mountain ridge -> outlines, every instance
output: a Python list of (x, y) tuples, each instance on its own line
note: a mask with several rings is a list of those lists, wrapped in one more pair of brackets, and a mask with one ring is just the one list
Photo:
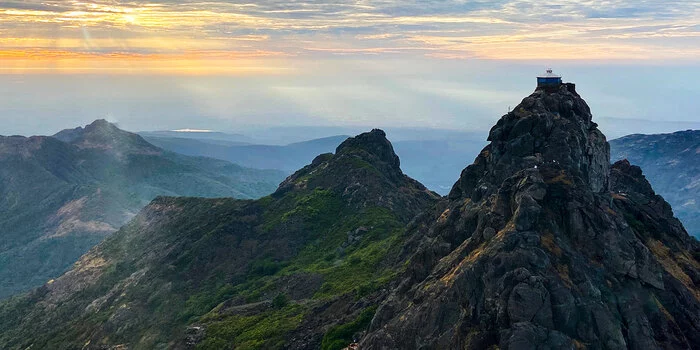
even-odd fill
[(42, 347), (215, 349), (228, 348), (304, 349), (341, 350), (357, 339), (360, 348), (381, 349), (532, 349), (620, 349), (692, 348), (700, 342), (700, 244), (689, 236), (667, 202), (656, 194), (639, 167), (622, 160), (610, 165), (609, 144), (592, 119), (590, 109), (571, 83), (537, 90), (497, 122), (489, 134), (490, 144), (465, 168), (447, 197), (440, 197), (401, 172), (400, 161), (383, 131), (374, 130), (344, 141), (333, 154), (323, 154), (285, 180), (272, 195), (258, 200), (209, 199), (158, 197), (125, 227), (88, 253), (66, 275), (30, 293), (0, 304), (0, 341), (12, 348)]
[(700, 167), (700, 130), (686, 130), (665, 134), (640, 134), (630, 135), (611, 141), (611, 159), (618, 160), (626, 158), (643, 169), (649, 180), (657, 191), (673, 206), (673, 210), (691, 234), (696, 237), (700, 237)]
[[(209, 199), (157, 197), (127, 225), (84, 256), (70, 272), (28, 295), (14, 299), (0, 308), (2, 326), (33, 332), (36, 336), (30, 339), (14, 337), (11, 332), (0, 334), (0, 340), (12, 348), (29, 346), (50, 347), (83, 346), (87, 341), (90, 347), (128, 345), (136, 348), (150, 348), (158, 345), (186, 349), (191, 342), (199, 342), (202, 347), (217, 348), (232, 346), (277, 347), (292, 328), (317, 321), (329, 328), (342, 321), (350, 320), (368, 310), (369, 304), (346, 296), (357, 292), (372, 294), (401, 267), (386, 263), (392, 261), (405, 224), (439, 197), (401, 173), (397, 159), (383, 132), (376, 130), (345, 141), (335, 154), (322, 155), (282, 183), (274, 194), (259, 200)], [(312, 327), (294, 339), (303, 348), (322, 343), (324, 330)], [(348, 309), (348, 314), (340, 317), (321, 310), (338, 308)], [(230, 334), (229, 327), (243, 327), (247, 335), (242, 337)], [(22, 309), (26, 302), (36, 306), (25, 314)], [(252, 317), (258, 321), (234, 326)], [(373, 190), (367, 191), (357, 187), (358, 182)], [(206, 338), (197, 330), (208, 327)], [(67, 324), (61, 315), (71, 315)], [(405, 206), (395, 205), (404, 202), (413, 204)]]
[(92, 148), (115, 152), (125, 152), (133, 154), (161, 154), (162, 150), (143, 139), (140, 135), (122, 130), (115, 125), (103, 119), (99, 119), (83, 127), (63, 130), (52, 136), (66, 143), (75, 145), (81, 149)]
[[(331, 136), (283, 145), (251, 144), (232, 143), (224, 141), (213, 141), (209, 139), (199, 139), (193, 136), (189, 138), (175, 138), (159, 137), (150, 133), (143, 133), (147, 140), (165, 149), (187, 155), (202, 155), (231, 161), (240, 164), (257, 168), (278, 169), (291, 173), (311, 162), (316, 155), (334, 151), (337, 145), (345, 140), (348, 136)], [(391, 143), (402, 160), (402, 170), (431, 189), (445, 195), (450, 191), (455, 179), (464, 167), (464, 163), (472, 160), (485, 144), (485, 139), (467, 133), (463, 133), (443, 131), (425, 136), (410, 134), (416, 139), (406, 139), (407, 135), (400, 141)]]
[(241, 144), (213, 143), (209, 140), (201, 140), (189, 138), (167, 138), (146, 136), (147, 140), (165, 149), (192, 156), (203, 155), (225, 160), (251, 167), (265, 169), (277, 169), (291, 173), (307, 164), (318, 154), (333, 151), (337, 145), (347, 139), (347, 135), (338, 135), (301, 142), (297, 142), (282, 146), (278, 145)]
[(106, 236), (115, 231), (137, 213), (139, 209), (158, 194), (183, 195), (254, 197), (272, 192), (284, 175), (278, 172), (247, 169), (219, 160), (181, 156), (158, 148), (149, 144), (137, 135), (123, 131), (103, 120), (99, 120), (84, 127), (57, 133), (58, 137), (42, 136), (23, 137), (19, 136), (0, 137), (0, 228), (4, 238), (0, 246), (0, 275), (5, 283), (0, 288), (0, 298), (44, 283), (51, 278), (58, 276), (78, 258)]

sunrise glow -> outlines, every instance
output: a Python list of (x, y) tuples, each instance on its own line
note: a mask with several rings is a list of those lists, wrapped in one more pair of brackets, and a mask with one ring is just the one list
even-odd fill
[(278, 74), (290, 68), (285, 61), (337, 56), (427, 57), (435, 59), (552, 60), (631, 60), (636, 61), (693, 60), (700, 56), (699, 9), (690, 2), (652, 4), (628, 12), (625, 1), (607, 2), (603, 5), (586, 6), (565, 1), (543, 3), (529, 0), (509, 1), (496, 6), (488, 3), (462, 4), (445, 4), (426, 13), (419, 2), (386, 2), (375, 4), (363, 1), (335, 3), (288, 3), (272, 1), (236, 4), (223, 1), (202, 2), (180, 1), (157, 3), (140, 3), (98, 0), (44, 1), (4, 1), (0, 7), (0, 57), (3, 73), (83, 73), (87, 72), (195, 74)]

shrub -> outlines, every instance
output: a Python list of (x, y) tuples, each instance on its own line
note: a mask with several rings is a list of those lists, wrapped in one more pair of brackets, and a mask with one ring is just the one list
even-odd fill
[(272, 301), (272, 306), (275, 308), (280, 309), (286, 307), (289, 303), (288, 297), (284, 294), (280, 292)]
[(252, 263), (250, 270), (250, 274), (256, 276), (267, 276), (272, 275), (279, 271), (282, 267), (280, 263), (269, 259), (262, 260), (258, 260)]
[(376, 311), (376, 307), (369, 307), (361, 312), (359, 316), (356, 319), (349, 323), (333, 327), (323, 336), (321, 347), (322, 350), (338, 350), (346, 347), (353, 341), (353, 337), (355, 334), (365, 330), (369, 325)]

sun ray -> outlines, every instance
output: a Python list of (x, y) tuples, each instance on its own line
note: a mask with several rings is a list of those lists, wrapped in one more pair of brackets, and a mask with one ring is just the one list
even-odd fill
[[(304, 2), (284, 4), (273, 1), (236, 4), (224, 1), (192, 2), (179, 0), (156, 3), (96, 0), (32, 0), (22, 2), (10, 1), (0, 4), (0, 49), (15, 55), (23, 49), (32, 60), (18, 64), (19, 57), (6, 64), (11, 67), (31, 63), (32, 69), (64, 69), (69, 51), (73, 54), (70, 67), (80, 66), (81, 59), (86, 69), (99, 70), (99, 66), (112, 71), (131, 61), (135, 70), (150, 59), (154, 68), (169, 55), (166, 65), (186, 73), (203, 70), (205, 65), (189, 59), (191, 52), (231, 52), (235, 62), (243, 54), (263, 61), (270, 56), (305, 56), (310, 59), (321, 56), (352, 55), (429, 57), (435, 59), (479, 58), (497, 60), (572, 59), (658, 61), (676, 60), (689, 61), (700, 57), (697, 40), (700, 35), (700, 5), (685, 1), (669, 7), (642, 4), (636, 5), (628, 0), (596, 6), (590, 4), (559, 1), (549, 4), (526, 0), (508, 0), (503, 3), (462, 6), (456, 0), (427, 6), (413, 0), (391, 5), (387, 3), (318, 3)], [(114, 62), (113, 56), (127, 53), (124, 62)]]

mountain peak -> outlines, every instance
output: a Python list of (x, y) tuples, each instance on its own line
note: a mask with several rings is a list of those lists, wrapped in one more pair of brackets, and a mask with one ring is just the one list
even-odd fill
[(111, 131), (115, 132), (120, 129), (114, 124), (104, 119), (98, 119), (85, 126), (85, 130), (96, 130)]
[(408, 208), (395, 209), (399, 212), (410, 212), (416, 208), (425, 206), (426, 201), (437, 199), (437, 195), (426, 189), (423, 185), (403, 174), (400, 168), (400, 161), (384, 131), (377, 129), (347, 139), (338, 146), (335, 154), (322, 154), (315, 158), (311, 164), (303, 168), (285, 180), (274, 195), (279, 196), (290, 191), (297, 190), (305, 190), (318, 188), (329, 189), (342, 195), (346, 201), (360, 207), (371, 204), (391, 208), (397, 203), (408, 203)]
[(386, 137), (386, 133), (380, 129), (374, 129), (369, 132), (360, 134), (354, 137), (350, 137), (339, 145), (336, 150), (336, 154), (348, 150), (361, 149), (373, 155), (386, 162), (398, 167), (400, 165), (399, 158), (395, 153), (392, 144)]
[(451, 198), (465, 197), (478, 199), (496, 190), (503, 181), (521, 170), (541, 168), (550, 169), (550, 173), (569, 178), (575, 183), (586, 186), (596, 193), (607, 190), (609, 167), (609, 146), (604, 135), (600, 131), (592, 120), (590, 109), (586, 103), (575, 91), (573, 84), (566, 83), (555, 89), (538, 89), (525, 99), (509, 113), (503, 116), (491, 130), (487, 139), (492, 142), (482, 151), (473, 164), (464, 170), (460, 179), (453, 188), (450, 195)]
[[(689, 130), (664, 134), (646, 135), (640, 134), (630, 135), (610, 141), (611, 149), (611, 161), (626, 160), (644, 169), (644, 174), (654, 186), (654, 191), (662, 195), (673, 207), (673, 212), (684, 224), (690, 234), (700, 238), (700, 200), (700, 186), (694, 185), (700, 182), (700, 130)], [(614, 180), (611, 176), (611, 191), (614, 189)], [(621, 163), (619, 169), (626, 163)]]
[(336, 150), (336, 154), (340, 155), (345, 154), (352, 154), (370, 163), (391, 178), (395, 180), (400, 180), (403, 174), (400, 168), (400, 161), (394, 150), (391, 142), (387, 139), (384, 131), (380, 129), (374, 129), (369, 132), (363, 133), (349, 138), (339, 145)]
[(490, 143), (463, 173), (446, 200), (434, 206), (433, 212), (415, 220), (406, 257), (411, 262), (391, 296), (382, 302), (360, 347), (414, 349), (418, 347), (448, 349), (571, 349), (580, 348), (603, 349), (654, 349), (667, 348), (690, 349), (700, 341), (697, 331), (700, 321), (698, 245), (687, 233), (663, 198), (655, 194), (639, 168), (624, 160), (609, 166), (609, 148), (604, 136), (593, 122), (589, 108), (569, 83), (537, 90), (499, 120), (489, 134)]
[(104, 119), (99, 119), (83, 127), (63, 130), (53, 136), (61, 141), (75, 145), (81, 148), (101, 149), (121, 153), (129, 153), (156, 154), (162, 151), (146, 141), (139, 135), (125, 131)]

